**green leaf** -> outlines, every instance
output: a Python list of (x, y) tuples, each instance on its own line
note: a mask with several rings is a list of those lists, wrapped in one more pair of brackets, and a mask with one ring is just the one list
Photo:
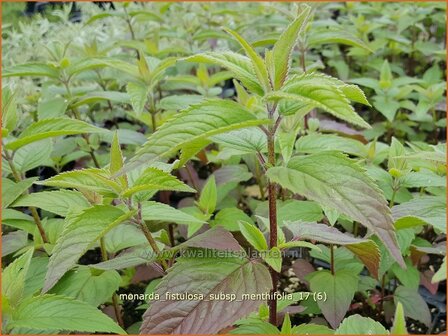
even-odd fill
[(44, 293), (51, 289), (66, 272), (73, 267), (80, 257), (88, 250), (94, 246), (98, 240), (114, 227), (130, 218), (135, 213), (131, 212), (125, 212), (115, 207), (107, 205), (96, 205), (72, 217), (68, 217), (63, 231), (56, 244), (52, 252), (45, 280), (43, 291)]
[(43, 181), (35, 182), (37, 184), (62, 188), (71, 188), (81, 190), (85, 189), (90, 191), (94, 191), (106, 195), (112, 195), (119, 194), (121, 190), (121, 186), (110, 178), (109, 172), (103, 169), (91, 168), (86, 169), (76, 170), (62, 173)]
[(205, 222), (187, 213), (177, 209), (171, 207), (165, 204), (152, 201), (142, 202), (142, 218), (146, 221), (159, 221), (169, 223), (173, 223), (190, 225), (199, 224), (204, 224)]
[(70, 108), (75, 108), (79, 107), (83, 105), (91, 105), (96, 104), (103, 101), (109, 101), (121, 103), (129, 103), (129, 94), (118, 91), (94, 91), (86, 94), (80, 97), (77, 97), (73, 99), (70, 105)]
[(301, 137), (297, 141), (295, 145), (297, 152), (302, 153), (307, 153), (311, 154), (326, 151), (332, 150), (345, 152), (345, 153), (362, 157), (367, 157), (367, 150), (363, 143), (354, 139), (339, 136), (331, 134), (326, 134), (312, 133)]
[(277, 272), (281, 272), (282, 264), (282, 253), (278, 247), (273, 247), (273, 248), (269, 250), (262, 253), (262, 256), (263, 260)]
[(40, 330), (44, 330), (53, 329), (61, 331), (65, 330), (83, 332), (108, 332), (120, 334), (126, 334), (126, 332), (122, 329), (111, 319), (100, 311), (88, 304), (83, 302), (61, 296), (53, 295), (43, 295), (30, 298), (22, 302), (13, 315), (13, 319), (10, 326), (18, 328), (30, 328)]
[(403, 305), (399, 302), (398, 302), (396, 306), (396, 308), (394, 318), (393, 325), (390, 331), (392, 335), (407, 335), (408, 333), (406, 327), (406, 321), (405, 321)]
[(243, 235), (248, 242), (256, 249), (261, 252), (261, 251), (265, 251), (268, 250), (268, 246), (265, 238), (263, 234), (256, 226), (244, 221), (240, 221), (239, 224), (240, 230)]
[(214, 220), (209, 225), (216, 226), (220, 226), (230, 231), (239, 231), (239, 221), (244, 221), (253, 224), (252, 220), (245, 212), (240, 209), (233, 207), (223, 208), (215, 215)]
[(397, 205), (392, 208), (392, 214), (395, 221), (395, 225), (396, 229), (401, 229), (428, 224), (441, 231), (446, 233), (446, 203), (444, 197), (428, 196), (421, 197), (415, 198), (410, 201)]
[(217, 204), (217, 189), (214, 175), (213, 175), (208, 178), (208, 179), (201, 191), (200, 197), (198, 203), (199, 207), (204, 213), (211, 214), (214, 212)]
[(311, 13), (311, 7), (306, 5), (301, 7), (301, 11), (297, 18), (284, 30), (275, 44), (272, 50), (272, 56), (274, 68), (274, 75), (272, 79), (274, 91), (280, 89), (285, 81), (288, 75), (291, 62), (291, 55), (299, 35), (303, 32)]
[(83, 209), (89, 207), (90, 203), (88, 201), (80, 192), (67, 190), (60, 190), (58, 191), (46, 191), (34, 193), (22, 196), (12, 204), (12, 207), (36, 207), (56, 214), (65, 217), (70, 211), (70, 209)]
[(331, 244), (335, 244), (344, 246), (356, 255), (366, 266), (372, 275), (376, 278), (378, 278), (378, 271), (380, 260), (380, 255), (378, 247), (373, 240), (358, 238), (340, 232), (340, 231), (333, 227), (323, 224), (300, 222), (287, 223), (286, 228), (291, 231), (293, 235), (293, 239), (308, 240), (321, 242)]
[(87, 133), (95, 133), (106, 132), (106, 130), (99, 128), (82, 121), (68, 118), (54, 118), (52, 119), (45, 119), (33, 123), (23, 131), (17, 139), (6, 144), (5, 148), (15, 150), (27, 144), (47, 138), (65, 135), (71, 135)]
[(67, 272), (55, 286), (51, 289), (50, 294), (55, 294), (73, 298), (90, 304), (96, 307), (110, 299), (115, 291), (119, 288), (121, 277), (116, 271), (106, 271), (104, 272), (91, 270), (88, 266), (80, 266), (74, 270)]
[[(164, 298), (167, 292), (176, 293), (188, 292), (192, 294), (203, 295), (203, 299), (193, 300), (160, 300), (152, 302), (149, 309), (145, 312), (140, 332), (144, 334), (176, 334), (180, 333), (199, 334), (211, 334), (216, 333), (223, 328), (233, 324), (236, 320), (247, 315), (258, 308), (263, 301), (258, 299), (241, 300), (244, 294), (249, 295), (268, 292), (271, 286), (271, 281), (268, 270), (264, 265), (250, 260), (236, 257), (216, 258), (197, 258), (180, 257), (157, 287), (156, 292)], [(211, 296), (222, 294), (235, 295), (235, 299), (214, 300)], [(229, 310), (233, 314), (228, 314)]]
[(288, 241), (290, 242), (279, 243), (278, 248), (283, 249), (291, 248), (296, 247), (303, 247), (316, 250), (320, 252), (322, 252), (320, 248), (314, 244), (303, 241)]
[(162, 158), (166, 158), (175, 153), (179, 150), (201, 140), (207, 139), (215, 135), (228, 132), (234, 130), (268, 123), (270, 121), (263, 119), (258, 119), (251, 113), (235, 102), (224, 100), (215, 99), (211, 100), (206, 100), (199, 104), (193, 106), (176, 115), (176, 117), (166, 122), (154, 133), (149, 138), (146, 144), (137, 153), (135, 158), (131, 161), (130, 165), (137, 165), (146, 164)]
[(368, 51), (372, 52), (367, 43), (362, 40), (356, 36), (345, 30), (335, 27), (331, 27), (331, 29), (320, 29), (316, 30), (309, 36), (306, 43), (310, 46), (325, 44), (329, 44), (333, 43), (342, 44), (358, 47)]
[(252, 335), (276, 335), (281, 333), (276, 327), (269, 323), (258, 319), (252, 319), (249, 323), (245, 323), (240, 325), (236, 328), (231, 330), (229, 334)]
[[(367, 175), (362, 167), (342, 154), (334, 152), (326, 152), (303, 157), (298, 157), (291, 159), (287, 167), (275, 167), (268, 170), (267, 175), (271, 181), (279, 184), (283, 187), (317, 202), (326, 207), (332, 208), (348, 216), (364, 225), (378, 235), (385, 244), (394, 258), (404, 267), (404, 261), (398, 248), (391, 215), (384, 197), (372, 179)], [(353, 202), (354, 198), (358, 202)]]
[(13, 131), (17, 124), (19, 116), (17, 109), (17, 105), (14, 92), (13, 94), (8, 86), (2, 88), (2, 127), (9, 131)]
[(266, 136), (261, 129), (257, 128), (248, 128), (244, 129), (232, 131), (225, 134), (218, 135), (211, 137), (211, 140), (221, 145), (225, 149), (232, 149), (236, 153), (240, 154), (260, 152), (262, 153), (267, 151), (266, 140)]
[(17, 169), (22, 173), (24, 173), (35, 168), (39, 166), (52, 166), (53, 162), (50, 157), (53, 150), (53, 144), (51, 139), (45, 139), (31, 143), (19, 148), (15, 153), (13, 160), (13, 162)]
[(292, 334), (313, 335), (327, 335), (334, 334), (334, 331), (326, 326), (316, 324), (309, 323), (305, 324), (301, 324), (292, 328)]
[(446, 280), (446, 273), (447, 267), (446, 260), (446, 256), (445, 256), (441, 265), (438, 271), (436, 272), (431, 280), (431, 283), (435, 283), (440, 282), (444, 280)]
[(287, 312), (284, 318), (281, 330), (281, 334), (287, 335), (292, 334), (291, 321), (288, 313)]
[(123, 197), (129, 197), (137, 193), (141, 193), (137, 196), (141, 201), (148, 197), (147, 191), (152, 193), (156, 191), (163, 190), (167, 190), (189, 192), (197, 192), (193, 189), (179, 180), (174, 176), (164, 171), (153, 167), (149, 167), (142, 173), (131, 187), (127, 189), (122, 193)]
[(251, 91), (259, 95), (263, 95), (264, 91), (258, 80), (254, 70), (253, 65), (250, 59), (242, 55), (228, 51), (223, 52), (207, 52), (191, 56), (183, 59), (190, 62), (196, 62), (210, 64), (217, 64), (229, 70), (233, 74), (236, 79), (240, 80), (245, 87)]
[(403, 306), (405, 316), (406, 316), (423, 323), (429, 327), (431, 323), (431, 316), (430, 311), (426, 302), (421, 296), (416, 289), (413, 289), (401, 286), (398, 286), (394, 293), (394, 301), (397, 306), (400, 301)]
[(265, 92), (269, 91), (271, 87), (267, 70), (263, 59), (259, 56), (255, 50), (252, 45), (251, 45), (235, 31), (228, 28), (224, 30), (234, 37), (239, 43), (243, 48), (247, 56), (251, 59), (254, 70), (258, 79), (263, 85)]
[(409, 288), (417, 290), (419, 288), (420, 280), (420, 273), (416, 267), (415, 268), (409, 260), (406, 264), (407, 266), (405, 270), (400, 267), (396, 264), (392, 265), (391, 270), (395, 275), (402, 285)]
[(173, 247), (168, 251), (173, 252), (189, 247), (208, 249), (237, 252), (241, 252), (241, 247), (238, 242), (233, 236), (230, 232), (221, 227), (215, 227), (195, 236), (180, 244)]
[(27, 190), (31, 187), (31, 185), (37, 180), (37, 176), (33, 178), (29, 178), (18, 182), (17, 183), (7, 178), (2, 178), (2, 209), (6, 208), (18, 198)]
[(394, 137), (392, 137), (392, 141), (389, 149), (388, 162), (388, 167), (389, 171), (392, 169), (396, 169), (403, 173), (406, 168), (407, 168), (407, 160), (401, 156), (405, 155), (405, 150), (403, 145)]
[(345, 319), (341, 324), (335, 331), (335, 335), (373, 335), (377, 334), (382, 335), (386, 335), (390, 333), (378, 322), (372, 319), (367, 317), (363, 317), (357, 314), (355, 314)]
[(322, 80), (323, 76), (317, 76), (313, 74), (304, 74), (296, 77), (287, 83), (281, 91), (277, 91), (270, 93), (266, 96), (267, 99), (277, 101), (282, 99), (309, 104), (325, 111), (340, 119), (364, 128), (372, 128), (369, 124), (355, 112), (343, 90), (339, 87), (326, 82)]
[(8, 265), (2, 272), (2, 296), (4, 301), (6, 299), (11, 306), (15, 306), (20, 303), (24, 295), (25, 285), (25, 281), (28, 270), (30, 263), (34, 251), (31, 247), (28, 251)]
[(387, 59), (386, 60), (385, 59), (381, 68), (380, 75), (380, 79), (379, 84), (382, 89), (387, 89), (391, 87), (392, 85), (392, 81), (393, 79), (391, 70)]
[(129, 94), (131, 102), (133, 109), (137, 116), (140, 116), (143, 112), (148, 98), (148, 94), (149, 92), (148, 87), (143, 84), (133, 82), (129, 82), (126, 88), (128, 94)]
[(60, 97), (54, 97), (48, 98), (44, 100), (40, 100), (38, 103), (37, 110), (38, 118), (39, 120), (51, 118), (56, 118), (64, 116), (67, 109), (68, 103), (67, 99), (59, 96)]
[(40, 63), (27, 63), (25, 64), (21, 64), (13, 66), (7, 67), (2, 71), (2, 77), (5, 78), (10, 77), (17, 76), (24, 77), (22, 76), (44, 77), (55, 78), (56, 80), (59, 76), (59, 70), (51, 65)]
[(326, 293), (326, 300), (319, 300), (317, 303), (326, 319), (333, 328), (337, 328), (344, 317), (350, 305), (358, 286), (358, 277), (347, 270), (336, 271), (334, 275), (329, 272), (331, 271), (323, 270), (322, 271), (312, 272), (307, 278), (310, 284), (311, 291), (316, 293), (319, 292)]
[(154, 262), (157, 260), (157, 256), (150, 247), (146, 246), (147, 247), (139, 247), (127, 250), (119, 255), (111, 259), (95, 264), (90, 265), (90, 267), (101, 270), (120, 270)]
[[(114, 134), (113, 139), (111, 144), (110, 161), (110, 171), (111, 175), (113, 175), (119, 172), (122, 168), (124, 164), (124, 161), (120, 145), (118, 134), (117, 130)], [(126, 175), (125, 176), (124, 174), (116, 178), (118, 181), (122, 187), (122, 188), (126, 188), (128, 187), (128, 183)]]
[(200, 95), (169, 95), (171, 96), (164, 97), (159, 101), (158, 108), (165, 110), (182, 110), (187, 108), (191, 105), (198, 104), (205, 98)]

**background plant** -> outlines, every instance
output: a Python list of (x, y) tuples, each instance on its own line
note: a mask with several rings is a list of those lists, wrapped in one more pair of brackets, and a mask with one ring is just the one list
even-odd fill
[[(136, 333), (210, 333), (227, 330), (233, 333), (380, 333), (433, 332), (443, 329), (445, 299), (437, 291), (445, 286), (445, 189), (444, 98), (445, 92), (444, 3), (405, 4), (359, 3), (311, 5), (252, 3), (237, 9), (227, 4), (136, 4), (119, 4), (116, 11), (102, 11), (86, 3), (82, 8), (85, 20), (80, 24), (70, 23), (68, 7), (19, 25), (3, 27), (2, 154), (3, 293), (4, 331), (8, 333), (62, 332), (66, 331)], [(194, 307), (188, 301), (120, 302), (118, 293), (166, 293), (186, 290), (197, 293), (262, 293), (270, 290), (294, 293), (294, 300), (197, 302)], [(227, 256), (195, 257), (183, 253), (226, 250)], [(304, 293), (327, 294), (327, 300), (305, 299)], [(259, 256), (252, 260), (240, 254), (258, 250)]]

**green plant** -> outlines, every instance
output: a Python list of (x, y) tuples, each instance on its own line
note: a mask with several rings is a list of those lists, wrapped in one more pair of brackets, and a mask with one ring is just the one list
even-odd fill
[[(83, 6), (93, 14), (81, 25), (69, 26), (88, 35), (99, 28), (109, 39), (85, 38), (71, 40), (67, 31), (57, 43), (54, 38), (37, 56), (22, 55), (29, 63), (4, 65), (2, 95), (2, 221), (4, 233), (2, 298), (5, 333), (111, 332), (116, 333), (179, 333), (294, 334), (407, 333), (406, 318), (419, 321), (430, 333), (431, 315), (427, 304), (418, 291), (421, 281), (430, 289), (445, 279), (443, 242), (445, 233), (446, 147), (440, 138), (443, 123), (438, 108), (445, 92), (438, 52), (431, 67), (424, 67), (418, 43), (426, 40), (426, 25), (431, 25), (434, 39), (439, 36), (439, 5), (406, 6), (420, 14), (414, 22), (402, 17), (397, 35), (415, 34), (413, 48), (398, 47), (388, 37), (394, 15), (400, 16), (395, 4), (324, 4), (316, 6), (276, 4), (248, 4), (243, 14), (222, 4), (129, 4), (119, 5), (117, 11), (100, 13)], [(387, 8), (394, 8), (370, 31), (363, 16), (376, 17)], [(397, 65), (401, 57), (418, 65), (414, 74)], [(430, 255), (438, 271), (429, 269), (421, 257)], [(142, 301), (130, 309), (127, 295), (135, 295)], [(110, 306), (115, 322), (96, 308)], [(339, 13), (337, 21), (328, 17), (330, 10)], [(311, 319), (308, 315), (323, 316), (323, 323)], [(178, 19), (174, 35), (171, 16)], [(5, 42), (15, 45), (13, 32)], [(366, 87), (367, 96), (356, 84)]]

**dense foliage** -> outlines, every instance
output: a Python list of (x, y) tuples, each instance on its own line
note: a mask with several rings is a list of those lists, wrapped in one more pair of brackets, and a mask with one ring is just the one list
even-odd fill
[(115, 10), (80, 3), (84, 20), (73, 24), (69, 19), (70, 5), (26, 21), (3, 26), (2, 71), (2, 331), (9, 334), (62, 333), (124, 333), (338, 334), (437, 333), (445, 330), (446, 300), (446, 198), (445, 3), (343, 3), (118, 3)]

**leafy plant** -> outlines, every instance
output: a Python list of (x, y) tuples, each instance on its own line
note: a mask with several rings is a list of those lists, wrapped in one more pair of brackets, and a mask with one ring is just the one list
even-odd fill
[[(3, 39), (6, 47), (38, 50), (37, 55), (21, 55), (21, 62), (14, 64), (5, 46), (2, 94), (2, 179), (3, 275), (2, 286), (3, 332), (8, 334), (84, 332), (163, 334), (195, 333), (272, 334), (405, 334), (417, 328), (433, 333), (438, 318), (432, 316), (427, 302), (437, 308), (443, 303), (436, 300), (437, 286), (445, 280), (446, 188), (446, 147), (441, 136), (445, 120), (441, 117), (440, 103), (446, 93), (439, 45), (444, 27), (439, 4), (295, 4), (239, 4), (241, 11), (224, 4), (175, 3), (121, 4), (114, 11), (100, 12), (88, 4), (82, 7), (88, 17), (81, 25), (68, 22), (68, 11), (55, 11), (59, 24), (40, 17), (19, 28), (10, 28)], [(73, 32), (63, 30), (59, 42), (51, 32), (36, 29), (46, 22), (55, 29), (67, 25)], [(34, 28), (41, 36), (32, 38), (28, 30)]]

